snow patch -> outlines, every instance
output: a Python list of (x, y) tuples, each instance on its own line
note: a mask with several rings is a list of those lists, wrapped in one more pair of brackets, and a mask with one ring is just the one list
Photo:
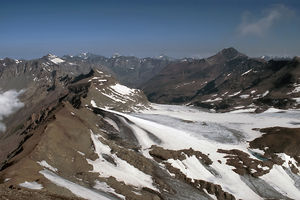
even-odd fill
[(24, 183), (20, 183), (19, 186), (34, 190), (39, 190), (43, 189), (43, 186), (40, 184), (36, 182), (29, 182), (25, 181)]
[(256, 108), (250, 108), (246, 109), (241, 109), (228, 112), (231, 113), (236, 113), (234, 114), (241, 113), (251, 113), (255, 112)]
[(268, 95), (269, 94), (269, 90), (266, 91), (266, 92), (262, 94), (262, 97), (264, 97)]
[(251, 72), (253, 69), (251, 69), (247, 71), (240, 75), (243, 76)]
[(53, 167), (50, 165), (44, 160), (40, 162), (38, 161), (37, 163), (44, 167), (45, 167), (55, 172), (59, 171), (58, 170), (58, 169)]
[(272, 168), (269, 173), (262, 176), (260, 178), (265, 181), (277, 191), (281, 193), (282, 195), (290, 197), (292, 199), (299, 199), (300, 195), (300, 191), (295, 187), (294, 182), (291, 178), (284, 170), (281, 166), (275, 165)]
[(57, 56), (49, 54), (48, 57), (50, 61), (56, 64), (59, 64), (64, 62), (66, 61), (62, 59), (57, 57)]
[(103, 92), (101, 94), (111, 99), (116, 102), (126, 103), (126, 101), (122, 100), (117, 96), (112, 94), (107, 94)]
[(96, 190), (100, 190), (107, 193), (111, 193), (119, 197), (120, 198), (125, 200), (126, 199), (125, 196), (124, 196), (120, 194), (116, 193), (115, 189), (111, 188), (108, 184), (107, 186), (107, 183), (98, 181), (97, 179), (95, 182), (95, 184), (93, 188), (98, 189)]
[(270, 108), (265, 111), (263, 112), (266, 113), (274, 113), (283, 112), (286, 110), (283, 110), (275, 108)]
[(91, 82), (93, 80), (97, 80), (99, 82), (107, 82), (107, 79), (100, 79), (103, 77), (94, 77), (88, 80), (90, 81), (87, 82)]
[(226, 96), (224, 95), (228, 94), (228, 91), (226, 91), (226, 92), (221, 95), (222, 96)]
[(239, 91), (233, 94), (227, 96), (232, 97), (233, 97), (241, 93), (243, 91)]
[(120, 130), (116, 122), (111, 119), (107, 117), (103, 118), (103, 119), (112, 126), (115, 127), (113, 128), (119, 132), (120, 132)]
[(240, 98), (245, 99), (249, 98), (250, 95), (246, 94), (244, 95), (240, 95)]
[(193, 179), (191, 180), (198, 179), (203, 179), (207, 180), (213, 178), (211, 177), (215, 177), (203, 166), (195, 155), (188, 157), (184, 160), (180, 161), (181, 160), (168, 159), (167, 162), (168, 162), (174, 167), (178, 169), (189, 178)]
[(223, 100), (223, 99), (219, 97), (215, 99), (208, 99), (204, 101), (201, 102), (214, 102)]
[(296, 98), (291, 98), (296, 101), (296, 103), (300, 104), (300, 97)]
[(175, 86), (175, 89), (188, 85), (196, 83), (194, 82), (196, 81), (191, 81), (193, 82), (182, 83)]
[(11, 180), (11, 178), (7, 178), (3, 181), (5, 182), (9, 182), (7, 181)]
[[(107, 177), (114, 176), (118, 181), (122, 181), (126, 184), (134, 186), (138, 188), (148, 187), (156, 191), (158, 191), (153, 185), (153, 181), (151, 176), (146, 174), (128, 163), (124, 160), (120, 159), (117, 155), (111, 153), (111, 150), (109, 146), (102, 143), (99, 139), (100, 136), (95, 134), (91, 130), (91, 138), (94, 144), (95, 148), (95, 152), (99, 158), (93, 161), (94, 160), (87, 159), (88, 163), (93, 166), (93, 172), (98, 172), (100, 175), (100, 177)], [(103, 158), (102, 154), (106, 154), (111, 156), (116, 164), (115, 165), (107, 161)]]
[(63, 187), (69, 190), (74, 194), (79, 197), (84, 198), (90, 200), (96, 200), (94, 199), (101, 200), (108, 200), (112, 199), (105, 196), (90, 189), (84, 187), (72, 182), (65, 179), (46, 169), (39, 172), (40, 173), (46, 177), (49, 180), (55, 184), (61, 187)]
[(113, 90), (120, 94), (125, 95), (129, 95), (135, 92), (137, 90), (129, 88), (123, 85), (121, 85), (117, 83), (117, 84), (110, 86)]
[(287, 168), (291, 168), (291, 167), (293, 164), (295, 168), (296, 167), (299, 171), (299, 175), (300, 173), (300, 167), (299, 169), (298, 164), (296, 160), (288, 155), (284, 153), (280, 153), (276, 154), (283, 160), (286, 161), (281, 165)]
[(83, 156), (85, 156), (85, 154), (83, 152), (77, 151), (77, 153)]
[(293, 91), (292, 91), (287, 94), (298, 93), (300, 92), (300, 84), (294, 83), (293, 86), (295, 87)]

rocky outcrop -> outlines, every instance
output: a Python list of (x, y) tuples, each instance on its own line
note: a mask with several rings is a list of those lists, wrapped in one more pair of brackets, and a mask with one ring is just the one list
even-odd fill
[(207, 191), (209, 194), (214, 195), (216, 196), (218, 200), (233, 200), (236, 198), (231, 194), (229, 193), (224, 191), (221, 186), (204, 180), (191, 179), (184, 174), (178, 169), (172, 166), (170, 163), (166, 162), (168, 159), (181, 160), (181, 161), (186, 159), (187, 157), (196, 156), (201, 163), (208, 166), (212, 164), (212, 160), (206, 155), (200, 152), (201, 151), (196, 151), (191, 148), (190, 149), (176, 150), (178, 151), (172, 150), (168, 150), (161, 147), (156, 146), (152, 146), (150, 151), (149, 152), (150, 155), (156, 160), (164, 165), (170, 173), (175, 175), (175, 177), (186, 182), (187, 183), (203, 192)]
[(249, 143), (250, 147), (259, 149), (265, 152), (263, 156), (274, 161), (279, 164), (283, 164), (283, 162), (278, 156), (278, 154), (283, 153), (289, 156), (297, 161), (297, 166), (290, 162), (288, 164), (296, 175), (300, 171), (295, 167), (300, 167), (300, 152), (299, 148), (300, 134), (300, 129), (296, 128), (273, 127), (271, 128), (267, 128), (259, 130), (264, 134), (260, 137), (255, 139)]
[(249, 154), (242, 151), (236, 149), (230, 150), (226, 150), (218, 149), (218, 152), (221, 153), (227, 154), (227, 155), (223, 157), (226, 158), (226, 164), (234, 167), (233, 171), (243, 176), (244, 175), (250, 175), (254, 177), (258, 177), (268, 173), (272, 167), (274, 163), (271, 161), (267, 159), (262, 156), (261, 159), (263, 160), (261, 160), (250, 158)]
[(175, 174), (176, 178), (182, 179), (183, 180), (194, 187), (202, 191), (205, 190), (210, 194), (216, 196), (217, 199), (220, 200), (234, 200), (236, 199), (233, 195), (229, 193), (224, 191), (221, 186), (204, 180), (191, 179), (186, 177), (180, 170), (171, 166), (171, 164), (166, 163), (165, 165), (168, 170), (172, 173)]
[(167, 159), (182, 160), (186, 159), (186, 156), (195, 156), (202, 162), (206, 165), (210, 165), (212, 164), (212, 160), (206, 155), (199, 151), (196, 151), (191, 148), (190, 149), (176, 150), (178, 151), (172, 150), (167, 150), (161, 147), (156, 146), (152, 146), (150, 151), (149, 152), (150, 155), (155, 158), (158, 162), (169, 160)]

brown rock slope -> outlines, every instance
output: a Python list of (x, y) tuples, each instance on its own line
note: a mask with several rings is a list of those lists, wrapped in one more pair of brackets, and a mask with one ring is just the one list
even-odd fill
[[(0, 173), (1, 199), (27, 199), (30, 195), (30, 199), (126, 199), (156, 200), (161, 199), (188, 199), (192, 196), (196, 199), (210, 199), (207, 193), (183, 179), (178, 180), (152, 160), (143, 156), (139, 151), (139, 146), (131, 129), (127, 127), (127, 122), (115, 115), (100, 109), (90, 106), (92, 100), (97, 101), (98, 106), (125, 111), (147, 107), (147, 101), (140, 91), (122, 87), (112, 78), (101, 72), (95, 70), (86, 75), (81, 75), (70, 80), (63, 85), (62, 93), (57, 94), (57, 99), (50, 101), (48, 105), (44, 104), (43, 108), (38, 112), (33, 114), (25, 120), (17, 131), (11, 131), (3, 141), (13, 141), (14, 145), (10, 145), (6, 152), (2, 154)], [(95, 167), (92, 163), (98, 163), (99, 168)], [(109, 97), (113, 95), (115, 102)], [(116, 126), (113, 121), (118, 122)]]

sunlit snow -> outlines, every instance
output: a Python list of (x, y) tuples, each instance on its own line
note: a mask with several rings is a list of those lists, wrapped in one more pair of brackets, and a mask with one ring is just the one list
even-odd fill
[(24, 183), (18, 184), (22, 187), (24, 187), (30, 189), (36, 190), (40, 190), (44, 187), (42, 185), (36, 182), (29, 182), (25, 181)]
[[(193, 148), (194, 149), (208, 155), (213, 162), (210, 166), (214, 173), (206, 168), (194, 156), (188, 157), (183, 161), (171, 159), (167, 161), (187, 176), (193, 179), (200, 179), (221, 185), (223, 189), (240, 199), (260, 199), (262, 198), (245, 183), (239, 175), (232, 171), (232, 166), (226, 165), (226, 159), (224, 154), (216, 152), (219, 149), (238, 149), (247, 153), (249, 147), (248, 142), (262, 135), (259, 131), (253, 130), (253, 128), (261, 128), (277, 126), (296, 128), (300, 126), (295, 124), (300, 123), (300, 111), (289, 111), (277, 113), (269, 112), (258, 114), (242, 113), (211, 113), (184, 106), (173, 106), (152, 104), (153, 110), (146, 110), (141, 113), (136, 113), (131, 115), (109, 110), (106, 111), (117, 114), (120, 117), (133, 122), (128, 124), (133, 130), (138, 141), (141, 146), (144, 157), (152, 158), (149, 154), (149, 148), (153, 145), (161, 146), (166, 149), (176, 150)], [(280, 166), (275, 166), (271, 175), (264, 175), (263, 179), (275, 189), (279, 189), (288, 197), (293, 198), (300, 195), (300, 191), (293, 185), (294, 181), (289, 176)], [(274, 183), (275, 179), (280, 181), (282, 177), (282, 182), (288, 182), (289, 188), (279, 185)], [(160, 140), (160, 142), (155, 141), (144, 131), (148, 131)], [(257, 159), (254, 155), (249, 154), (250, 158)], [(93, 106), (97, 106), (95, 102), (91, 102)], [(291, 123), (292, 121), (298, 123)]]

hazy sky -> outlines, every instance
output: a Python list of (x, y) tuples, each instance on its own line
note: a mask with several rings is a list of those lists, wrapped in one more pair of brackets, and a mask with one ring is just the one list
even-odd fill
[(266, 0), (179, 0), (109, 0), (105, 1), (97, 0), (35, 0), (0, 0), (0, 57), (27, 58), (38, 58), (50, 52), (57, 55), (74, 54), (82, 52), (89, 52), (109, 56), (116, 52), (125, 55), (133, 55), (141, 57), (164, 54), (175, 57), (203, 57), (213, 54), (223, 48), (232, 46), (251, 56), (266, 55), (300, 55), (300, 0), (284, 0), (280, 1)]

